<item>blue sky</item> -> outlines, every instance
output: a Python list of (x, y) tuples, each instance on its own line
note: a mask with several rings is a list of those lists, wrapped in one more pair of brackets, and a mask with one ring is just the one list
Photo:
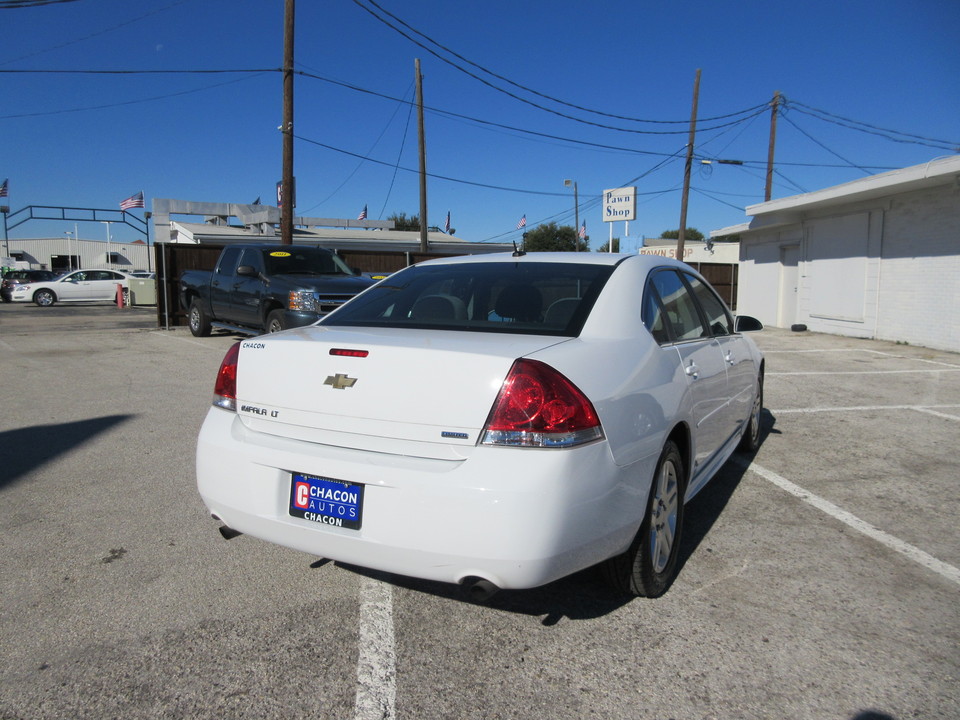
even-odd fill
[[(458, 237), (480, 242), (519, 240), (518, 219), (574, 225), (573, 193), (563, 180), (574, 179), (593, 250), (610, 237), (599, 203), (602, 190), (635, 184), (638, 194), (637, 221), (613, 225), (626, 250), (679, 224), (683, 168), (695, 73), (701, 69), (698, 123), (687, 224), (705, 232), (748, 220), (743, 208), (762, 201), (770, 123), (769, 101), (778, 90), (787, 100), (777, 125), (775, 199), (958, 153), (960, 141), (960, 4), (953, 0), (672, 2), (543, 0), (474, 2), (375, 0), (300, 1), (297, 6), (295, 107), (297, 214), (354, 219), (365, 205), (371, 219), (419, 212), (416, 116), (412, 109), (415, 58), (422, 62), (430, 224), (442, 227), (448, 210)], [(149, 211), (153, 197), (226, 202), (272, 201), (281, 171), (281, 81), (284, 0), (79, 0), (23, 9), (0, 9), (0, 181), (9, 177), (11, 213), (29, 205), (117, 208), (120, 200), (143, 189)], [(30, 221), (11, 230), (10, 238), (59, 235), (74, 223)], [(83, 222), (80, 237), (102, 238), (103, 225)], [(24, 71), (109, 70), (125, 74), (28, 73)], [(134, 231), (114, 225), (114, 239), (136, 240)], [(742, 160), (745, 165), (701, 164), (701, 159)], [(216, 74), (143, 71), (243, 70)]]

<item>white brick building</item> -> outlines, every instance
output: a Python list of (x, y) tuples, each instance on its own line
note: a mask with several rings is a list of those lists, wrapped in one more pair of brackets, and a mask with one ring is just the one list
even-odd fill
[(753, 219), (747, 224), (712, 232), (713, 237), (738, 233), (741, 237), (738, 312), (758, 317), (764, 324), (787, 328), (800, 323), (812, 331), (894, 341), (960, 352), (960, 156), (955, 156), (874, 176), (814, 192), (766, 202), (745, 209)]

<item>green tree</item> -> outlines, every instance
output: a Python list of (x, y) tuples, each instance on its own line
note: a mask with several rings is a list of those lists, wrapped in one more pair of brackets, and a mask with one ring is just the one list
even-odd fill
[[(687, 227), (685, 233), (685, 240), (698, 241), (704, 241), (705, 237), (702, 232), (701, 232), (695, 228)], [(679, 235), (679, 229), (671, 230), (665, 231), (661, 234), (661, 238), (666, 239), (678, 239)]]
[(393, 221), (395, 230), (408, 231), (420, 231), (420, 220), (418, 215), (413, 215), (408, 218), (406, 214), (402, 212), (400, 213), (394, 213), (387, 218), (388, 221)]
[(575, 229), (570, 226), (559, 226), (554, 222), (542, 224), (524, 234), (524, 249), (528, 252), (553, 252), (557, 251), (568, 252), (580, 251), (585, 252), (589, 250), (588, 242), (579, 240)]
[[(613, 253), (620, 253), (620, 239), (615, 237), (613, 240)], [(609, 252), (609, 242), (598, 248), (597, 252)]]

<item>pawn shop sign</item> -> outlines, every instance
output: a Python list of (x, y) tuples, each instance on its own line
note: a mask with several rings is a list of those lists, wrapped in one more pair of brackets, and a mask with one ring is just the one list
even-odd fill
[(603, 194), (603, 222), (624, 221), (636, 220), (636, 187), (627, 187), (605, 190)]

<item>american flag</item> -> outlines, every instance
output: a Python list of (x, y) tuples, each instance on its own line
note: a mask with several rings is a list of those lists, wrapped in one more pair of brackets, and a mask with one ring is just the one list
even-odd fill
[(516, 229), (520, 229), (525, 227), (526, 225), (526, 218), (525, 213), (518, 222), (516, 226)]
[(449, 234), (450, 233), (451, 219), (450, 211), (448, 210), (445, 223), (445, 232)]
[(124, 211), (134, 208), (144, 208), (144, 196), (142, 191), (139, 192), (120, 202), (120, 209)]
[(367, 219), (367, 205), (365, 205), (363, 209), (358, 216), (357, 220), (363, 220)]
[(582, 240), (586, 238), (586, 233), (585, 220), (578, 232), (578, 237)]
[(0, 197), (8, 197), (8, 179), (5, 179), (1, 185), (0, 183)]

